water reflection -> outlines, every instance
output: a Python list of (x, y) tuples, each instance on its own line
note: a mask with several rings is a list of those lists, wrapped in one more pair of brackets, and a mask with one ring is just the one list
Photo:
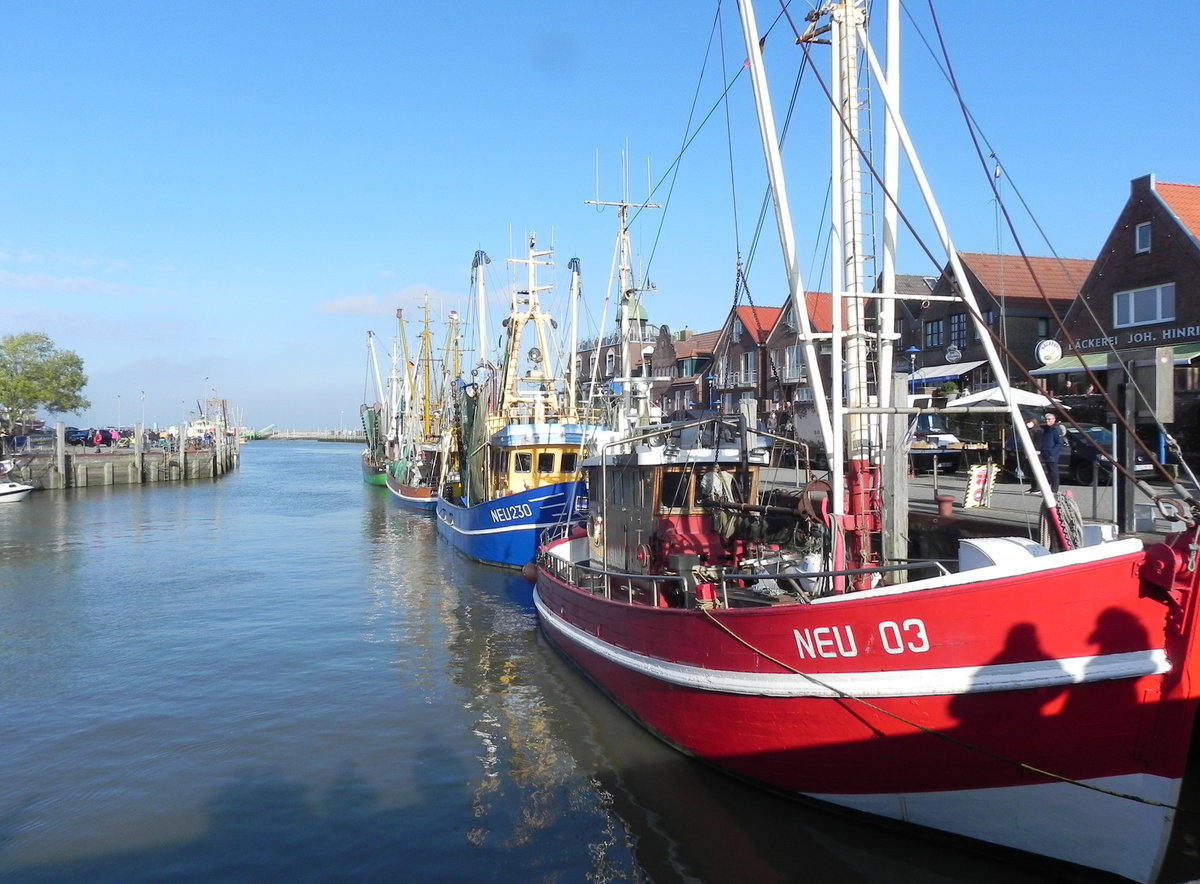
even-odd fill
[[(439, 542), (429, 517), (397, 509), (359, 479), (359, 446), (269, 442), (249, 445), (238, 472), (217, 482), (40, 502), (36, 534), (22, 524), (0, 538), (23, 580), (0, 588), (0, 632), (6, 657), (0, 672), (0, 879), (17, 882), (128, 881), (533, 881), (1012, 881), (1013, 867), (786, 802), (705, 769), (647, 736), (545, 645), (537, 632), (529, 585), (514, 575), (473, 565)], [(1045, 880), (1036, 869), (1019, 873), (1025, 881)]]

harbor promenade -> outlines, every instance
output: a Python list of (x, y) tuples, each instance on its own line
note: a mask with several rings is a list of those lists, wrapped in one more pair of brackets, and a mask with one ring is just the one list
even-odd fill
[[(988, 522), (1002, 525), (1016, 535), (1034, 537), (1038, 536), (1042, 497), (1038, 494), (1026, 494), (1027, 484), (1010, 481), (997, 481), (983, 500), (984, 506), (967, 506), (969, 477), (967, 473), (960, 471), (950, 474), (923, 473), (908, 477), (909, 509), (915, 521), (943, 523), (947, 520)], [(1073, 497), (1084, 521), (1088, 523), (1117, 524), (1119, 520), (1112, 486), (1079, 486), (1063, 482), (1059, 490)], [(1135, 520), (1128, 531), (1149, 540), (1160, 539), (1172, 531), (1172, 524), (1161, 517), (1152, 503), (1141, 491), (1133, 489)], [(765, 483), (786, 487), (799, 487), (806, 479), (805, 471), (782, 467), (763, 468), (762, 476)], [(1151, 484), (1152, 488), (1166, 492), (1166, 485)], [(942, 507), (948, 504), (949, 515), (944, 515)], [(938, 497), (953, 499), (939, 503)]]

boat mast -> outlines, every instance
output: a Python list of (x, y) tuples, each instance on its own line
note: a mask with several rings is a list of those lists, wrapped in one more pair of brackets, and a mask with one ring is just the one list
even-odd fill
[[(840, 433), (833, 432), (823, 377), (819, 369), (817, 349), (799, 265), (787, 191), (779, 149), (779, 142), (766, 80), (754, 11), (749, 0), (739, 0), (739, 8), (763, 150), (788, 282), (790, 298), (801, 342), (805, 366), (823, 441), (827, 451), (841, 450)], [(834, 513), (843, 512), (843, 494), (835, 482), (830, 502)]]
[[(659, 209), (662, 205), (653, 203), (631, 204), (627, 198), (619, 202), (599, 201), (585, 201), (585, 204), (617, 208), (619, 225), (614, 258), (617, 265), (618, 303), (618, 323), (621, 358), (619, 380), (622, 386), (622, 404), (615, 429), (622, 433), (627, 433), (633, 424), (647, 422), (649, 413), (649, 377), (636, 381), (644, 386), (637, 397), (634, 393), (633, 361), (630, 350), (631, 338), (631, 318), (637, 318), (641, 332), (640, 318), (643, 311), (641, 296), (643, 292), (653, 291), (653, 287), (639, 287), (635, 281), (632, 268), (632, 248), (629, 233), (629, 209)], [(640, 406), (643, 413), (637, 414), (634, 408)], [(639, 343), (645, 343), (639, 333)]]
[(577, 412), (577, 372), (576, 363), (578, 352), (578, 322), (579, 304), (582, 296), (581, 267), (578, 257), (572, 257), (568, 263), (570, 274), (570, 341), (565, 373), (567, 380), (565, 408), (573, 415)]
[[(878, 563), (877, 537), (881, 529), (880, 516), (879, 469), (875, 456), (879, 449), (879, 441), (875, 436), (878, 420), (860, 410), (870, 406), (870, 346), (866, 318), (865, 255), (863, 245), (863, 208), (859, 118), (865, 106), (859, 95), (856, 37), (864, 30), (866, 18), (858, 0), (851, 0), (831, 7), (832, 39), (835, 70), (834, 168), (838, 170), (835, 204), (840, 207), (840, 235), (834, 238), (835, 259), (832, 266), (843, 269), (841, 285), (833, 284), (834, 354), (843, 353), (845, 386), (842, 397), (837, 395), (839, 371), (832, 371), (834, 409), (844, 402), (847, 451), (846, 462), (847, 515), (845, 526), (850, 535), (849, 566), (864, 568)], [(844, 317), (844, 332), (839, 350), (837, 317)], [(835, 470), (834, 487), (841, 485)]]
[(432, 434), (431, 395), (430, 377), (432, 369), (432, 351), (428, 301), (423, 306), (423, 323), (420, 335), (420, 344), (417, 368), (417, 381), (420, 387), (416, 392), (421, 398), (421, 414), (422, 441), (428, 440)]
[(486, 264), (490, 263), (490, 259), (483, 250), (477, 250), (474, 254), (471, 267), (476, 294), (476, 324), (478, 336), (478, 360), (481, 365), (486, 365), (488, 361), (488, 336), (486, 318), (486, 296), (484, 274), (484, 268)]
[[(396, 336), (400, 352), (397, 356), (397, 345), (392, 343), (391, 354), (391, 376), (388, 380), (389, 397), (391, 412), (389, 419), (390, 430), (387, 444), (397, 450), (389, 452), (389, 458), (396, 459), (400, 456), (401, 438), (407, 436), (407, 427), (401, 427), (407, 422), (408, 410), (412, 402), (412, 387), (408, 382), (408, 343), (404, 333), (404, 310), (396, 307)], [(401, 385), (396, 369), (402, 359), (404, 367), (404, 383)]]
[[(507, 328), (506, 350), (501, 367), (500, 400), (497, 410), (504, 419), (509, 419), (509, 410), (522, 404), (532, 407), (532, 413), (524, 417), (540, 423), (545, 419), (546, 396), (536, 395), (530, 399), (522, 396), (519, 387), (522, 382), (532, 386), (548, 387), (551, 378), (546, 369), (546, 359), (549, 351), (546, 330), (551, 318), (540, 309), (538, 293), (552, 289), (552, 285), (537, 285), (537, 267), (553, 267), (553, 262), (546, 259), (553, 255), (553, 250), (537, 250), (534, 235), (529, 236), (527, 257), (523, 259), (510, 258), (508, 262), (527, 266), (527, 291), (513, 293), (510, 314), (505, 321)], [(523, 379), (520, 370), (520, 352), (526, 328), (531, 322), (533, 326), (538, 345), (530, 349), (528, 356), (531, 367)], [(539, 393), (551, 393), (545, 389), (538, 389)]]

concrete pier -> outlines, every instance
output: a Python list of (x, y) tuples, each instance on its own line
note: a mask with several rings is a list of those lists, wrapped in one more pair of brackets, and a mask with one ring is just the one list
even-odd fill
[(170, 448), (146, 447), (141, 444), (142, 432), (138, 426), (131, 447), (118, 447), (66, 445), (61, 427), (49, 446), (17, 451), (9, 456), (15, 461), (12, 478), (40, 489), (56, 489), (182, 481), (218, 478), (237, 466), (240, 450), (237, 438), (219, 438), (207, 448), (177, 442)]

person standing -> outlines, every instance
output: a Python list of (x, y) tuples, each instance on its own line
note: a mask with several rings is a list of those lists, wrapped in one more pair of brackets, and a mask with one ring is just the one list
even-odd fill
[(1045, 413), (1045, 423), (1039, 448), (1041, 461), (1045, 470), (1052, 491), (1057, 494), (1059, 490), (1059, 457), (1066, 443), (1062, 429), (1058, 424), (1056, 415), (1052, 413)]
[[(1033, 474), (1029, 466), (1027, 457), (1017, 433), (1013, 431), (1005, 442), (1005, 454), (1009, 470), (1017, 481), (1022, 483), (1026, 480), (1030, 480), (1031, 486), (1027, 491), (1033, 494), (1037, 489), (1033, 482)], [(1028, 416), (1025, 423), (1035, 451), (1040, 444), (1039, 425), (1036, 419)]]

